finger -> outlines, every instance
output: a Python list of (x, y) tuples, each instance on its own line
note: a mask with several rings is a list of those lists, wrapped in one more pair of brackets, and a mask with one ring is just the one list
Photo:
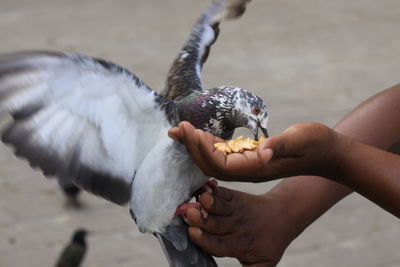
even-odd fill
[(187, 122), (183, 122), (179, 124), (179, 128), (181, 132), (182, 136), (182, 140), (186, 147), (186, 148), (200, 168), (204, 168), (207, 169), (202, 171), (204, 171), (208, 170), (199, 154), (198, 147), (199, 140), (199, 136), (198, 132), (194, 126)]
[(196, 199), (197, 203), (199, 200), (200, 195), (204, 193), (205, 192), (209, 192), (210, 194), (214, 194), (214, 191), (209, 185), (205, 184), (204, 186), (194, 192), (193, 195)]
[(199, 202), (199, 199), (200, 195), (204, 193), (204, 192), (208, 192), (209, 194), (214, 195), (218, 187), (218, 183), (216, 179), (214, 178), (210, 178), (207, 183), (202, 187), (194, 192), (193, 194), (194, 198), (195, 196), (196, 202)]
[(257, 176), (261, 175), (260, 170), (263, 166), (259, 161), (258, 156), (256, 151), (245, 151), (242, 153), (233, 153), (229, 155), (226, 160), (223, 172), (225, 176), (224, 179), (234, 181), (249, 181)]
[[(187, 122), (183, 122), (179, 124), (179, 127), (182, 133), (182, 139), (188, 151), (191, 155), (193, 159), (200, 168), (206, 174), (210, 176), (214, 176), (213, 173), (212, 169), (205, 163), (204, 158), (201, 153), (200, 153), (198, 148), (200, 140), (200, 134), (204, 133), (203, 131), (199, 130), (198, 130), (189, 123)], [(212, 135), (208, 134), (207, 138), (209, 139), (213, 139)], [(210, 144), (213, 148), (213, 142), (209, 141)]]
[(214, 195), (215, 195), (227, 201), (231, 201), (233, 198), (233, 191), (229, 189), (224, 187), (218, 186), (214, 191)]
[[(200, 130), (196, 130), (193, 126), (186, 122), (184, 122), (179, 125), (183, 134), (183, 140), (189, 152), (198, 166), (209, 176), (214, 176), (219, 178), (232, 180), (236, 175), (242, 176), (247, 172), (235, 163), (227, 165), (227, 159), (231, 158), (234, 163), (236, 157), (243, 157), (241, 153), (236, 153), (226, 156), (219, 150), (215, 149), (214, 145), (215, 143), (225, 141), (222, 139)], [(255, 158), (257, 154), (253, 153)]]
[(267, 146), (267, 144), (262, 144), (257, 148), (256, 152), (257, 152), (258, 159), (260, 162), (260, 164), (266, 164), (270, 161), (271, 161), (274, 156), (274, 150), (270, 147)]
[(180, 127), (174, 127), (170, 129), (169, 128), (168, 135), (169, 137), (177, 141), (181, 142), (182, 136), (181, 137), (181, 132), (179, 128)]
[(234, 226), (231, 222), (227, 217), (222, 217), (210, 214), (205, 216), (198, 210), (194, 208), (191, 208), (186, 211), (184, 219), (189, 226), (197, 227), (204, 230), (209, 233), (220, 235), (228, 234), (232, 233), (232, 229)]
[(266, 158), (271, 157), (278, 158), (282, 157), (286, 154), (286, 150), (287, 142), (285, 141), (286, 137), (281, 134), (280, 135), (274, 136), (269, 138), (264, 142), (260, 145), (258, 149), (260, 157), (264, 157)]
[(228, 180), (232, 181), (237, 180), (242, 180), (247, 177), (252, 173), (264, 166), (263, 165), (258, 157), (257, 151), (253, 150), (247, 150), (241, 153), (231, 153), (226, 156), (221, 153), (217, 150), (212, 148), (211, 144), (208, 144), (206, 138), (202, 138), (202, 133), (200, 133), (199, 143), (198, 150), (208, 167), (213, 170), (218, 178), (222, 180)]
[(199, 137), (198, 141), (199, 141), (197, 149), (200, 157), (202, 158), (203, 162), (213, 173), (209, 174), (218, 178), (226, 178), (234, 174), (236, 170), (236, 166), (232, 169), (227, 168), (226, 163), (227, 163), (227, 159), (237, 153), (226, 155), (219, 150), (215, 149), (214, 145), (216, 140), (207, 133), (203, 132), (199, 132)]
[(198, 134), (199, 134), (198, 147), (199, 151), (203, 154), (204, 159), (209, 159), (210, 155), (212, 158), (216, 157), (217, 159), (224, 160), (225, 156), (225, 154), (221, 151), (216, 149), (215, 147), (215, 143), (220, 142), (224, 142), (226, 141), (222, 139), (212, 135), (209, 133), (203, 131), (199, 131)]
[(280, 134), (269, 138), (264, 141), (260, 146), (261, 149), (273, 149), (273, 158), (290, 157), (297, 157), (302, 155), (302, 148), (310, 141), (307, 141), (312, 133), (306, 129), (310, 128), (309, 123), (302, 123), (290, 127)]
[(233, 213), (234, 209), (231, 202), (224, 199), (218, 196), (213, 196), (207, 192), (205, 192), (199, 197), (199, 201), (202, 207), (206, 209), (207, 211), (208, 212), (214, 215), (223, 216), (229, 216)]
[(218, 183), (216, 179), (214, 178), (212, 178), (208, 180), (205, 186), (206, 191), (210, 193), (211, 194), (213, 194), (216, 189), (217, 189), (218, 185)]
[(229, 253), (230, 249), (226, 246), (233, 243), (231, 242), (225, 242), (223, 236), (213, 235), (201, 230), (201, 229), (197, 227), (193, 227), (189, 226), (188, 231), (189, 235), (192, 241), (205, 250), (205, 251), (218, 257), (229, 256)]

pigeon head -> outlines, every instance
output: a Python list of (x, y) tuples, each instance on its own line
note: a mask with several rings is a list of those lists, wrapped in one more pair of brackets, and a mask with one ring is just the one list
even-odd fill
[(178, 104), (178, 112), (179, 120), (187, 120), (197, 128), (204, 130), (222, 138), (227, 139), (231, 138), (236, 128), (243, 127), (248, 128), (253, 134), (255, 139), (258, 139), (259, 130), (260, 128), (264, 136), (268, 137), (267, 127), (268, 117), (267, 107), (259, 97), (252, 93), (240, 88), (224, 86), (221, 87), (195, 92), (183, 99)]
[(72, 239), (72, 243), (83, 245), (86, 243), (85, 240), (85, 238), (88, 233), (86, 230), (82, 229), (77, 229), (74, 233)]
[(265, 137), (268, 137), (267, 125), (268, 121), (268, 109), (262, 99), (253, 93), (240, 88), (234, 88), (230, 87), (225, 90), (232, 91), (233, 105), (233, 115), (231, 119), (236, 123), (236, 128), (241, 127), (245, 127), (249, 129), (253, 134), (255, 139), (258, 140), (259, 132), (259, 128)]

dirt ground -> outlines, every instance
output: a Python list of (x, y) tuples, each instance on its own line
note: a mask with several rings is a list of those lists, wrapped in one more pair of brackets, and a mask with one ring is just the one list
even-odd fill
[[(320, 0), (293, 1), (289, 0), (253, 0), (242, 20), (223, 23), (220, 36), (204, 69), (205, 86), (236, 85), (257, 93), (268, 103), (270, 110), (270, 133), (277, 134), (295, 122), (316, 121), (332, 126), (356, 105), (376, 92), (399, 82), (400, 60), (400, 0), (338, 0), (334, 1)], [(0, 53), (22, 50), (45, 49), (76, 52), (110, 60), (128, 68), (154, 89), (161, 91), (169, 65), (186, 39), (193, 23), (207, 4), (208, 0), (85, 0), (81, 1), (73, 0), (0, 0)], [(5, 146), (0, 146), (0, 267), (35, 267), (52, 266), (58, 254), (75, 228), (84, 227), (93, 232), (89, 240), (90, 249), (83, 267), (127, 266), (166, 266), (166, 262), (157, 241), (150, 235), (140, 234), (131, 220), (126, 207), (120, 207), (87, 194), (82, 194), (83, 210), (73, 210), (65, 208), (63, 195), (59, 192), (55, 180), (48, 181), (22, 161), (15, 158)], [(296, 266), (399, 267), (400, 221), (355, 193), (338, 204), (311, 226), (291, 244), (279, 265), (281, 267)], [(231, 183), (226, 186), (249, 192), (263, 193), (275, 183), (258, 184)], [(219, 259), (220, 266), (240, 266), (234, 259)]]

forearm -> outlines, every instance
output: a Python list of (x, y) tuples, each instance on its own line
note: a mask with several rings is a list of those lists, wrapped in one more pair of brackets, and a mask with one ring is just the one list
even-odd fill
[[(396, 158), (395, 155), (384, 152), (383, 150), (387, 150), (394, 144), (400, 142), (400, 84), (381, 92), (363, 103), (345, 117), (334, 129), (336, 131), (359, 142), (360, 149), (363, 150), (370, 146), (367, 153), (372, 156), (374, 150), (381, 154), (387, 155), (391, 158)], [(364, 156), (360, 157), (356, 150), (351, 150), (351, 158), (360, 160), (357, 164), (363, 171), (359, 174), (362, 176), (354, 176), (354, 170), (348, 174), (342, 177), (337, 177), (337, 180), (357, 191), (376, 203), (382, 206), (383, 199), (375, 199), (370, 197), (376, 192), (371, 192), (362, 188), (355, 188), (351, 181), (356, 181), (361, 182), (365, 174), (376, 175), (372, 173), (366, 173), (365, 167), (370, 167), (387, 157), (376, 159), (368, 158), (369, 162), (364, 161)], [(382, 183), (375, 175), (376, 179), (368, 182)], [(385, 162), (376, 166), (384, 168)], [(380, 187), (370, 187), (374, 191)], [(386, 175), (385, 171), (379, 175)], [(351, 164), (350, 161), (345, 164)], [(400, 163), (396, 163), (398, 167)], [(390, 168), (395, 166), (387, 166)], [(377, 171), (377, 169), (372, 170)]]
[(387, 150), (391, 145), (400, 141), (400, 84), (383, 91), (367, 100), (358, 106), (338, 123), (334, 128), (335, 131), (360, 142), (380, 149)]
[(287, 213), (290, 217), (297, 229), (295, 229), (295, 237), (298, 235), (307, 227), (317, 219), (336, 203), (352, 192), (352, 190), (347, 187), (327, 179), (315, 176), (299, 176), (288, 179), (285, 179), (264, 195), (265, 196), (273, 195), (278, 197), (281, 201), (285, 202), (285, 207), (287, 207)]
[(343, 141), (341, 141), (343, 149), (337, 157), (340, 157), (339, 164), (336, 168), (337, 171), (332, 173), (331, 179), (349, 187), (358, 193), (364, 196), (394, 215), (400, 218), (400, 156), (357, 142), (346, 137), (342, 136)]
[[(352, 138), (360, 142), (385, 150), (392, 144), (400, 140), (400, 123), (396, 123), (400, 117), (400, 84), (384, 91), (362, 103), (335, 126), (334, 130), (339, 133)], [(288, 206), (299, 225), (300, 228), (305, 228), (336, 203), (352, 192), (352, 189), (327, 179), (315, 176), (300, 176), (287, 179), (285, 179), (276, 186), (270, 193), (278, 194), (285, 199), (287, 199)]]

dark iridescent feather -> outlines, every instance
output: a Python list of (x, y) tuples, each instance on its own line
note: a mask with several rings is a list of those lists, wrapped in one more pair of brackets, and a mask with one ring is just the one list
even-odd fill
[(244, 13), (246, 4), (251, 0), (214, 0), (208, 9), (203, 14), (192, 29), (191, 35), (179, 54), (174, 61), (167, 75), (166, 85), (162, 95), (169, 99), (179, 100), (194, 92), (204, 90), (201, 79), (201, 70), (203, 65), (207, 60), (211, 47), (217, 39), (220, 31), (219, 26), (222, 19), (234, 19), (238, 18)]

